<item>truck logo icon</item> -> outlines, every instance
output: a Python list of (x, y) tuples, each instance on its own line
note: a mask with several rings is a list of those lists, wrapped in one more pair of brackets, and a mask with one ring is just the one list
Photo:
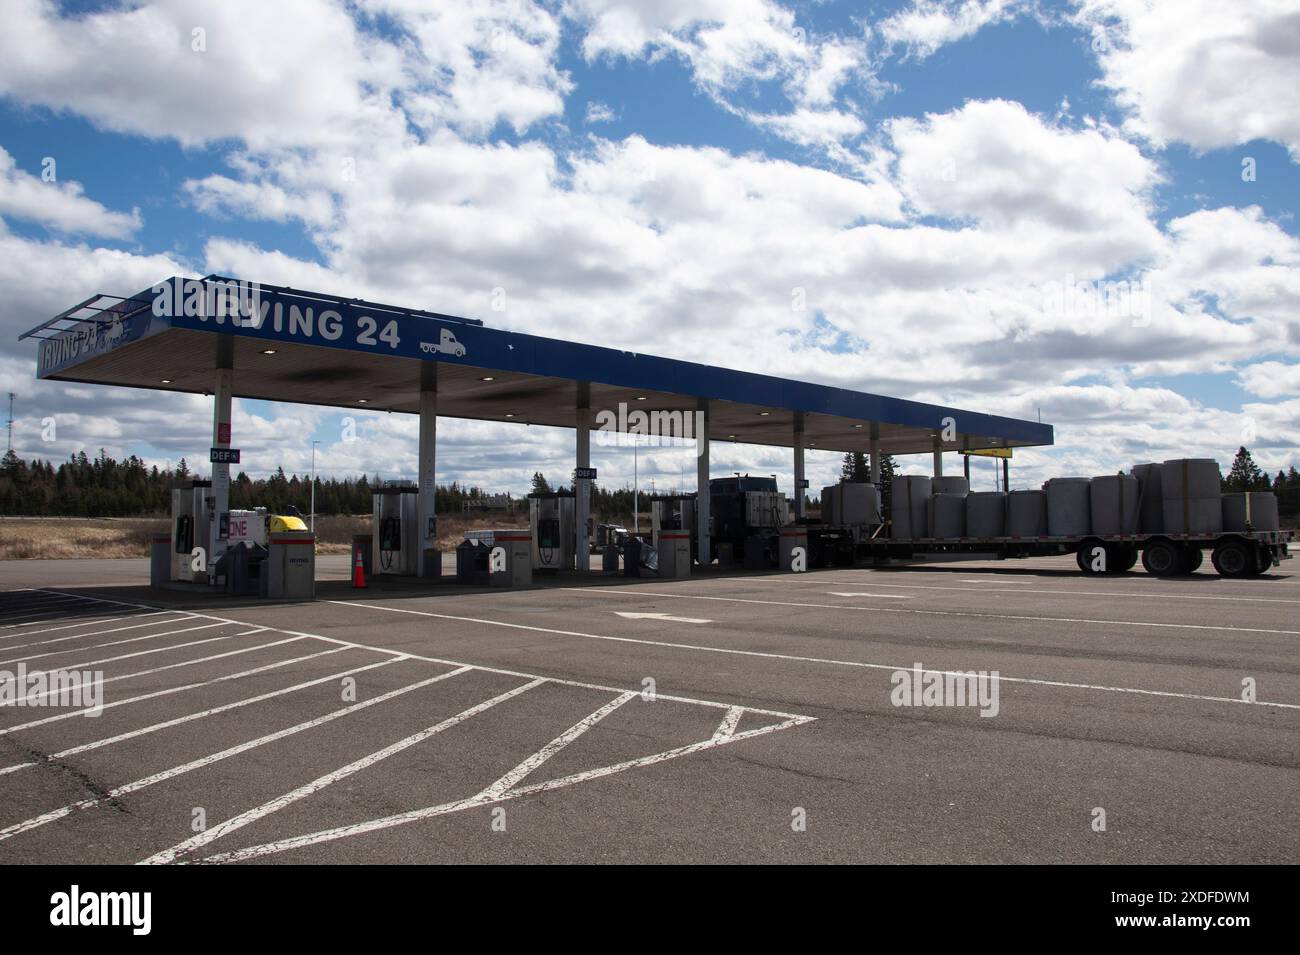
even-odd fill
[(463, 358), (466, 354), (466, 347), (458, 341), (450, 329), (442, 328), (440, 332), (438, 343), (421, 342), (420, 348), (424, 352), (430, 354), (440, 353)]

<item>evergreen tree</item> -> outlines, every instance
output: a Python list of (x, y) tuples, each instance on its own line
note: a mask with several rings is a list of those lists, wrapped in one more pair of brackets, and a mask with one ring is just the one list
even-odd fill
[(848, 482), (861, 483), (870, 482), (870, 469), (865, 452), (858, 451), (845, 453), (841, 469), (840, 480)]
[(1223, 484), (1224, 490), (1237, 491), (1269, 490), (1269, 484), (1268, 479), (1254, 461), (1250, 451), (1243, 446), (1237, 452), (1228, 475)]
[(536, 494), (545, 493), (549, 493), (553, 490), (543, 474), (539, 471), (534, 473), (531, 485), (531, 493)]

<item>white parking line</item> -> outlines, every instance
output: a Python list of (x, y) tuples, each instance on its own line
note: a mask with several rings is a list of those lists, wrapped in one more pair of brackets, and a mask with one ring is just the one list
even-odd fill
[(642, 757), (514, 789), (493, 798), (480, 794), (473, 797), (290, 838), (205, 857), (202, 861), (209, 863), (225, 863), (245, 861), (295, 849), (308, 847), (404, 825), (485, 805), (503, 802), (543, 792), (551, 791), (630, 770), (644, 767), (812, 722), (815, 718), (804, 716), (790, 716), (787, 720), (720, 738), (716, 734), (709, 739)]
[(118, 734), (114, 736), (75, 746), (54, 754), (54, 758), (64, 758), (196, 721), (280, 697), (301, 690), (342, 679), (346, 677), (399, 662), (402, 658), (393, 658), (350, 669), (214, 707)]
[(70, 670), (85, 669), (105, 663), (168, 652), (225, 640), (240, 636), (243, 634), (228, 634), (169, 646), (133, 652), (96, 660), (64, 665), (61, 669)]
[[(895, 672), (909, 669), (911, 665), (883, 664), (689, 644), (571, 631), (479, 618), (475, 618), (344, 601), (329, 601), (335, 604), (363, 609), (400, 613), (580, 638), (712, 653)], [(1180, 699), (1300, 710), (1300, 704), (1256, 700), (1249, 701), (1238, 698), (1126, 687), (1121, 687), (1000, 675), (1000, 682)], [(636, 591), (622, 596), (673, 596)], [(960, 676), (965, 675), (956, 671), (940, 671), (927, 668), (929, 672)], [(586, 590), (599, 590), (603, 588), (572, 588)], [(696, 598), (725, 600), (729, 598)], [(837, 607), (833, 609), (864, 609)], [(892, 612), (917, 612), (897, 610)]]
[(167, 864), (229, 833), (235, 831), (408, 748), (436, 734), (459, 724), (501, 703), (547, 682), (544, 678), (539, 678), (473, 706), (457, 714), (318, 778), (292, 791), (211, 827), (172, 847), (143, 860), (138, 864)]
[[(262, 665), (258, 667), (197, 682), (166, 688), (104, 704), (98, 708), (98, 712), (147, 700), (180, 693), (225, 682), (241, 679), (278, 669), (282, 667), (341, 652), (345, 648), (331, 648), (310, 654)], [(6, 728), (0, 729), (0, 736), (15, 732), (96, 712), (93, 708), (81, 708)]]
[[(677, 593), (652, 592), (636, 589), (621, 592), (621, 588), (607, 587), (575, 587), (569, 589), (600, 594), (604, 596), (633, 598), (650, 596), (671, 599), (700, 600), (798, 608), (867, 611), (879, 613), (1021, 621), (1037, 623), (1065, 623), (1117, 627), (1139, 627), (1220, 632), (1225, 633), (1255, 633), (1292, 636), (1300, 636), (1300, 630), (1290, 630), (1181, 623), (1026, 615), (971, 611), (861, 606), (772, 600)], [(387, 610), (398, 608), (376, 607)], [(331, 601), (335, 603), (348, 603), (345, 601)]]
[(743, 707), (732, 707), (727, 712), (713, 735), (714, 741), (722, 741), (733, 736), (744, 711)]
[[(93, 637), (151, 626), (168, 625), (173, 623), (196, 619), (193, 615), (188, 615), (172, 620), (153, 620), (131, 625), (84, 633), (80, 633), (58, 637), (21, 645), (6, 645), (1, 648), (6, 652), (36, 646), (43, 646), (66, 641)], [(33, 635), (30, 631), (19, 634), (15, 634), (0, 638), (0, 640), (6, 640)]]
[[(131, 673), (105, 678), (102, 683), (106, 684), (114, 682), (204, 663), (300, 641), (306, 638), (295, 636), (285, 639), (243, 648), (218, 654), (178, 662)], [(238, 637), (253, 635), (264, 631), (268, 628), (259, 627), (231, 636)], [(59, 693), (59, 689), (52, 689), (35, 695), (37, 701)]]
[(23, 657), (0, 661), (0, 665), (4, 665), (46, 658), (46, 657), (123, 645), (216, 627), (223, 626), (223, 623), (209, 623), (165, 632), (152, 634), (85, 647), (79, 647), (47, 652)]
[(83, 620), (56, 627), (51, 627), (40, 630), (22, 632), (0, 637), (0, 640), (5, 640), (86, 626), (90, 626), (130, 619), (135, 619), (140, 616), (153, 616), (182, 611), (156, 611), (147, 614), (133, 615), (122, 615), (122, 616)]
[(619, 695), (570, 727), (535, 753), (526, 758), (504, 775), (477, 794), (475, 799), (495, 800), (514, 788), (517, 784), (611, 713), (640, 694), (629, 691)]
[[(1148, 600), (1182, 600), (1259, 603), (1300, 604), (1300, 600), (1280, 598), (1265, 598), (1250, 596), (1235, 596), (1139, 592), (1115, 590), (1099, 591), (1030, 589), (1020, 588), (1002, 588), (986, 585), (1001, 582), (997, 580), (984, 581), (972, 579), (960, 582), (986, 584), (978, 588), (906, 583), (892, 579), (887, 586), (899, 589), (944, 591), (970, 593), (1006, 593), (1042, 595), (1120, 597)], [(796, 578), (795, 574), (775, 579), (783, 583), (819, 583), (806, 577)], [(827, 582), (819, 581), (823, 586)]]
[[(99, 804), (140, 790), (158, 783), (212, 764), (230, 757), (324, 724), (356, 711), (367, 708), (402, 694), (456, 674), (453, 671), (343, 708), (305, 722), (275, 732), (112, 789), (105, 797), (80, 801), (20, 822), (0, 830), (0, 842), (47, 824), (78, 810), (91, 808)], [(400, 661), (394, 659), (373, 665), (367, 669)]]

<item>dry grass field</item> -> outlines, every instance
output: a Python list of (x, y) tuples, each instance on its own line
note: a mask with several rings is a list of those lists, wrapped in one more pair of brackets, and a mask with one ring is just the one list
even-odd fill
[[(33, 558), (46, 559), (75, 558), (138, 558), (147, 556), (151, 536), (169, 532), (169, 518), (94, 518), (0, 517), (0, 560)], [(371, 533), (371, 516), (323, 515), (315, 518), (319, 554), (349, 554), (352, 535)], [(507, 527), (526, 526), (526, 517), (441, 515), (439, 519), (440, 550), (451, 551), (460, 542), (465, 531)]]

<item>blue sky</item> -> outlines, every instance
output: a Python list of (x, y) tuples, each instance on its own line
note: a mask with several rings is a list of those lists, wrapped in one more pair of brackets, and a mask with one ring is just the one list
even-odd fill
[[(1300, 464), (1300, 231), (1300, 14), (1269, 0), (1242, 0), (1228, 17), (1206, 2), (968, 0), (884, 3), (687, 0), (362, 0), (349, 6), (320, 0), (63, 4), (14, 0), (0, 45), (0, 378), (19, 395), (15, 437), (21, 454), (59, 459), (82, 448), (140, 454), (160, 464), (202, 455), (210, 412), (201, 396), (164, 405), (144, 393), (33, 382), (34, 352), (16, 334), (94, 291), (132, 292), (174, 272), (227, 274), (469, 315), (503, 326), (1028, 418), (1056, 423), (1058, 447), (1017, 458), (1016, 484), (1190, 453), (1226, 460), (1246, 438), (1268, 468)], [(363, 414), (359, 441), (342, 441), (340, 413), (240, 402), (249, 470), (305, 470), (315, 438), (322, 471), (408, 475), (414, 470), (414, 421)], [(573, 434), (446, 421), (440, 431), (439, 478), (519, 491), (533, 470), (568, 471)], [(1071, 281), (1105, 291), (1121, 281), (1143, 289), (1144, 315), (1055, 309), (1052, 291)], [(742, 446), (715, 449), (716, 470), (789, 474), (787, 454)], [(670, 485), (691, 470), (688, 450), (648, 452), (639, 469)], [(607, 481), (631, 479), (630, 451), (609, 448), (597, 463)], [(831, 455), (813, 455), (812, 480), (828, 480), (837, 466)], [(40, 421), (59, 420), (57, 440), (42, 440)], [(510, 304), (494, 312), (492, 290), (500, 288)]]

